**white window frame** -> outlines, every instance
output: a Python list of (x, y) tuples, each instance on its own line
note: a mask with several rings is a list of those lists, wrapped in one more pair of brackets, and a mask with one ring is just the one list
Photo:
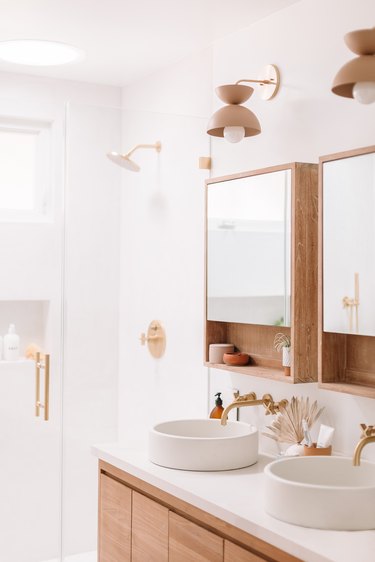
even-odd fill
[(36, 170), (34, 199), (35, 203), (34, 208), (29, 210), (21, 209), (0, 209), (0, 223), (9, 222), (52, 222), (52, 197), (53, 193), (52, 184), (52, 169), (51, 160), (52, 152), (51, 148), (52, 130), (52, 122), (48, 121), (41, 121), (24, 118), (0, 116), (0, 131), (31, 134), (37, 136), (35, 170)]

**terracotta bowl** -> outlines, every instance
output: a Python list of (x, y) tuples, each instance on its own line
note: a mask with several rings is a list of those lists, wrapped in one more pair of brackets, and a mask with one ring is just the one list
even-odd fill
[(223, 360), (226, 365), (237, 366), (242, 366), (247, 365), (250, 359), (250, 356), (246, 353), (238, 352), (235, 352), (231, 353), (224, 353), (223, 358)]

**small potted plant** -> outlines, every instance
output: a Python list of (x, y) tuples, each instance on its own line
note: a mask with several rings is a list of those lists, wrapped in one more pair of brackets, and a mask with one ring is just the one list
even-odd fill
[(287, 334), (281, 333), (276, 333), (274, 340), (274, 346), (277, 351), (282, 351), (282, 364), (284, 368), (284, 373), (286, 376), (290, 376), (291, 370), (291, 338)]

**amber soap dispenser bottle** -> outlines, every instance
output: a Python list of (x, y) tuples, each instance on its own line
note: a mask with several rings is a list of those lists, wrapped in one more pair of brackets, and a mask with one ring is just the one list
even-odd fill
[(212, 410), (209, 417), (211, 418), (220, 419), (224, 410), (222, 403), (223, 404), (221, 397), (221, 391), (214, 395), (217, 397), (215, 401), (215, 406)]

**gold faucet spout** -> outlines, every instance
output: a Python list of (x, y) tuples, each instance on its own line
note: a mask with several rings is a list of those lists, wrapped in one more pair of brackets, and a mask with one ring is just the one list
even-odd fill
[(266, 409), (266, 414), (274, 414), (278, 412), (280, 407), (284, 406), (287, 402), (285, 399), (276, 404), (270, 394), (265, 394), (261, 399), (257, 399), (256, 394), (253, 392), (241, 396), (238, 394), (235, 395), (235, 400), (226, 407), (223, 412), (221, 418), (221, 425), (227, 425), (228, 416), (229, 412), (233, 409), (242, 407), (257, 406), (263, 405)]
[(354, 452), (353, 461), (353, 466), (360, 466), (361, 454), (363, 449), (367, 444), (375, 442), (375, 428), (372, 426), (367, 426), (364, 424), (360, 424), (363, 431), (361, 438), (357, 444)]

